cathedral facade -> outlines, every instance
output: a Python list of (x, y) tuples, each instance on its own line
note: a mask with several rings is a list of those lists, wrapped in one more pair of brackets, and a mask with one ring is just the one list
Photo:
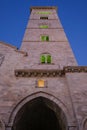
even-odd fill
[(21, 46), (19, 50), (11, 45), (1, 42), (0, 43), (0, 130), (49, 130), (47, 129), (54, 130), (87, 130), (87, 66), (78, 66), (75, 58), (61, 23), (59, 18), (57, 14), (57, 7), (31, 7), (31, 11), (30, 18), (28, 22), (22, 42)]

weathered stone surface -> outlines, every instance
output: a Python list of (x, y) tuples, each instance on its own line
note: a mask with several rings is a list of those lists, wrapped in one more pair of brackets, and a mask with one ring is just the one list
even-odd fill
[[(10, 45), (0, 42), (0, 54), (4, 55), (4, 60), (0, 66), (0, 115), (1, 119), (5, 122), (6, 128), (8, 130), (12, 130), (12, 126), (15, 125), (14, 121), (20, 120), (22, 115), (26, 108), (27, 103), (30, 111), (30, 106), (32, 106), (32, 102), (38, 102), (37, 98), (40, 98), (46, 106), (55, 112), (58, 119), (59, 124), (63, 124), (59, 126), (61, 126), (61, 130), (86, 130), (87, 128), (87, 121), (84, 121), (84, 119), (87, 119), (87, 77), (86, 68), (78, 67), (72, 51), (65, 34), (55, 9), (50, 9), (48, 6), (48, 9), (42, 8), (43, 9), (37, 8), (38, 9), (33, 8), (31, 13), (30, 20), (28, 23), (23, 40), (22, 45), (20, 50), (18, 50), (14, 47)], [(15, 74), (15, 70), (36, 70), (51, 71), (59, 70), (64, 72), (63, 76), (52, 76), (54, 77), (48, 76), (36, 76), (26, 77), (22, 76), (18, 77)], [(52, 63), (50, 64), (41, 64), (40, 61), (40, 57), (42, 53), (47, 53), (51, 54), (52, 58)], [(40, 20), (40, 16), (43, 16), (40, 14), (38, 14), (38, 11), (51, 11), (51, 12), (48, 17), (48, 20)], [(40, 88), (36, 85), (39, 79), (43, 79), (46, 83), (46, 87)], [(49, 42), (41, 42), (40, 36), (43, 34), (44, 35), (49, 35)], [(41, 29), (40, 30), (39, 25), (44, 24), (50, 25), (48, 29)], [(4, 130), (5, 128), (0, 125), (0, 130)], [(66, 66), (71, 66), (71, 68), (70, 69)], [(13, 130), (16, 130), (15, 127)]]

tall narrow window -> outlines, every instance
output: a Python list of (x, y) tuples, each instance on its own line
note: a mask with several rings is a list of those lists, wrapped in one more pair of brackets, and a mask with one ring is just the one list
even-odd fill
[(47, 55), (47, 63), (51, 63), (51, 55)]
[(49, 41), (49, 36), (43, 35), (41, 37), (41, 41)]
[(40, 63), (44, 64), (49, 63), (47, 64), (51, 64), (51, 59), (52, 59), (50, 54), (42, 54), (40, 58)]
[(45, 57), (46, 59), (45, 55), (41, 55), (40, 60), (41, 63), (45, 63), (46, 60)]

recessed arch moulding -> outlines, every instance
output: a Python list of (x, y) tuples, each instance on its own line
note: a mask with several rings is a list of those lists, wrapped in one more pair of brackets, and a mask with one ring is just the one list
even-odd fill
[(17, 127), (15, 127), (17, 122), (21, 119), (22, 115), (24, 112), (26, 107), (28, 106), (28, 107), (30, 111), (30, 106), (32, 110), (35, 106), (35, 101), (37, 105), (38, 103), (43, 106), (43, 105), (48, 109), (54, 113), (56, 119), (57, 119), (59, 127), (58, 125), (59, 128), (60, 126), (60, 130), (71, 130), (71, 126), (72, 128), (72, 130), (77, 130), (76, 127), (77, 126), (72, 127), (73, 121), (72, 123), (72, 118), (68, 110), (68, 109), (63, 102), (62, 103), (59, 99), (52, 95), (44, 92), (39, 91), (41, 92), (37, 92), (28, 96), (19, 102), (15, 107), (12, 112), (10, 116), (6, 130), (19, 130), (15, 128)]
[(81, 127), (80, 130), (87, 130), (87, 116), (83, 118), (82, 121)]

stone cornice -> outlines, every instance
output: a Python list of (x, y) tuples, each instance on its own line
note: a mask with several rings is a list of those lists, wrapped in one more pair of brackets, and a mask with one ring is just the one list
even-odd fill
[(87, 72), (87, 66), (67, 66), (63, 68), (63, 69), (65, 73), (71, 73), (69, 72), (73, 73), (77, 72), (78, 73), (83, 72)]
[(28, 56), (28, 53), (24, 51), (18, 50), (16, 49), (15, 51), (19, 53), (24, 54), (24, 56)]
[(62, 73), (65, 73), (61, 70), (30, 70), (22, 69), (19, 69), (15, 70), (15, 76), (18, 77), (52, 77), (63, 76), (64, 74)]
[(31, 69), (33, 70), (29, 69), (16, 69), (15, 72), (15, 76), (18, 77), (59, 77), (60, 75), (60, 77), (65, 75), (65, 73), (79, 73), (83, 72), (87, 73), (87, 66), (66, 66), (68, 67), (64, 67), (63, 70), (53, 70), (55, 69), (51, 70), (44, 70), (38, 69), (40, 70), (36, 69)]
[(0, 44), (2, 44), (6, 46), (10, 47), (14, 49), (18, 49), (16, 47), (10, 44), (6, 43), (2, 41), (0, 41)]
[(49, 9), (53, 9), (57, 10), (57, 6), (33, 6), (30, 8), (30, 12), (34, 9), (46, 9), (44, 10)]

